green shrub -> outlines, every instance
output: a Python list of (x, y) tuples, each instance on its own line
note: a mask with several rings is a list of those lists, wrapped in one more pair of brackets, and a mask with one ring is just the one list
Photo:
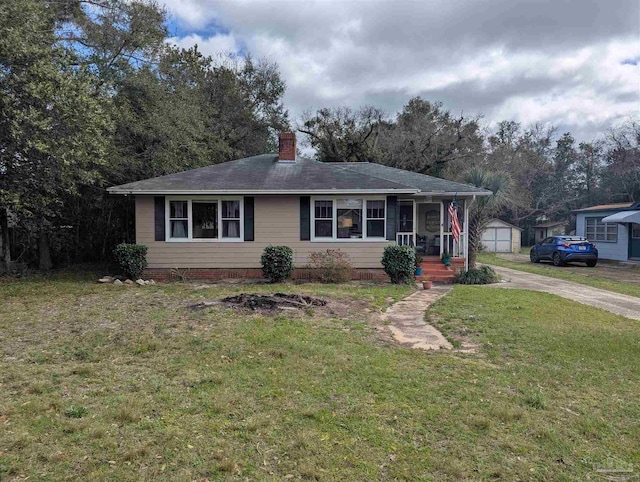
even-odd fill
[(315, 280), (324, 283), (341, 283), (351, 280), (353, 268), (348, 254), (338, 249), (328, 249), (324, 251), (312, 252), (309, 256), (309, 261), (307, 268), (311, 270), (311, 277)]
[(454, 283), (461, 284), (471, 285), (486, 284), (490, 284), (499, 282), (499, 278), (496, 272), (490, 266), (482, 266), (482, 267), (460, 272), (454, 279)]
[(293, 259), (293, 253), (292, 249), (286, 246), (267, 246), (264, 251), (261, 257), (263, 277), (272, 283), (281, 282), (287, 279), (291, 274), (294, 268)]
[(387, 246), (384, 250), (382, 262), (385, 272), (389, 277), (394, 284), (413, 282), (415, 269), (415, 253), (413, 248), (409, 246)]
[(113, 252), (115, 259), (124, 275), (133, 280), (137, 280), (141, 277), (144, 270), (147, 266), (146, 253), (147, 255), (147, 246), (136, 244), (127, 244), (123, 243), (116, 246)]

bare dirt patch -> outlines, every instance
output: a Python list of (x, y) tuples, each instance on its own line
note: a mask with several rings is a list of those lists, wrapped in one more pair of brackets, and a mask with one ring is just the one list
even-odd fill
[(313, 307), (326, 306), (328, 302), (324, 299), (300, 294), (290, 294), (280, 293), (261, 295), (263, 294), (255, 294), (243, 293), (239, 295), (226, 297), (218, 301), (205, 301), (189, 306), (190, 310), (200, 310), (220, 304), (225, 304), (230, 307), (236, 307), (249, 309), (253, 311), (262, 310), (266, 310), (270, 311), (280, 309), (307, 309)]

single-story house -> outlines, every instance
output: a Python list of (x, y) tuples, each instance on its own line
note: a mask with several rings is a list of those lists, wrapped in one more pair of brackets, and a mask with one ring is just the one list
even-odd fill
[(482, 245), (485, 251), (499, 253), (519, 253), (521, 246), (521, 234), (523, 230), (518, 227), (499, 219), (492, 219), (487, 225), (482, 234)]
[(585, 237), (596, 244), (600, 258), (620, 261), (635, 260), (640, 260), (640, 202), (632, 203), (623, 203), (600, 205), (588, 207), (576, 210), (576, 235)]
[(548, 237), (565, 234), (566, 228), (566, 223), (564, 222), (550, 221), (537, 224), (533, 227), (534, 231), (534, 242), (537, 243)]
[[(172, 270), (188, 270), (192, 278), (261, 277), (261, 254), (267, 245), (286, 245), (293, 249), (295, 257), (294, 277), (303, 277), (310, 253), (328, 249), (339, 249), (348, 254), (359, 279), (383, 277), (381, 262), (384, 247), (393, 244), (429, 247), (437, 246), (434, 257), (445, 251), (466, 261), (468, 252), (467, 233), (469, 205), (478, 197), (492, 194), (485, 189), (372, 163), (325, 163), (296, 156), (296, 142), (294, 133), (281, 133), (279, 139), (279, 153), (259, 155), (108, 188), (110, 194), (135, 196), (136, 242), (148, 246), (146, 277), (167, 278)], [(449, 208), (453, 202), (462, 230), (457, 243), (452, 235)]]

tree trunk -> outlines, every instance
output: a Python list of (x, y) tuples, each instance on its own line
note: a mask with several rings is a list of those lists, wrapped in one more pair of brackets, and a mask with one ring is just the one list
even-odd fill
[(40, 270), (50, 270), (53, 266), (51, 259), (49, 246), (48, 237), (47, 233), (41, 228), (39, 235), (38, 246), (39, 244), (39, 266)]
[(476, 268), (477, 260), (477, 251), (474, 247), (473, 249), (470, 245), (468, 255), (468, 265), (469, 269), (474, 269)]
[(0, 210), (0, 274), (4, 274), (9, 273), (11, 263), (10, 244), (10, 240), (8, 224), (8, 214), (6, 208), (2, 207)]

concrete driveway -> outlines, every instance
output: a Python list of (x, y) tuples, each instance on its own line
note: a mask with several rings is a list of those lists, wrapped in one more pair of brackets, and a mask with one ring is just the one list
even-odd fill
[[(597, 266), (593, 268), (589, 268), (584, 263), (571, 263), (562, 268), (562, 270), (586, 276), (590, 276), (635, 284), (640, 284), (640, 266), (632, 263), (621, 264), (614, 262), (608, 262), (605, 260), (600, 260)], [(529, 254), (497, 254), (499, 258), (518, 263), (530, 264)], [(555, 267), (549, 262), (542, 262), (536, 266), (554, 270), (560, 269)]]
[(640, 320), (640, 298), (616, 293), (568, 281), (497, 266), (491, 266), (506, 282), (489, 286), (503, 288), (514, 288), (545, 292), (553, 294), (588, 305), (592, 306), (633, 319)]

